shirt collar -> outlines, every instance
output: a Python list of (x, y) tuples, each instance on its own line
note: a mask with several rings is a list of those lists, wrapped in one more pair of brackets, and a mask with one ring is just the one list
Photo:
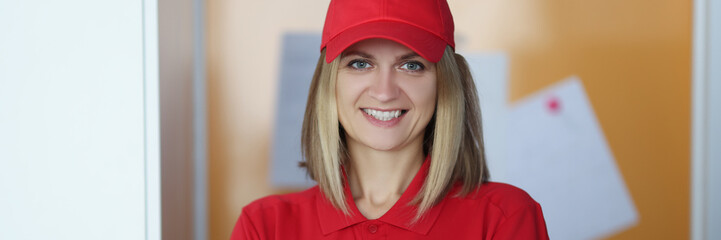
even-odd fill
[[(399, 199), (390, 210), (377, 220), (383, 222), (411, 231), (424, 235), (426, 235), (435, 222), (445, 202), (444, 200), (427, 211), (424, 216), (414, 224), (411, 224), (412, 219), (415, 217), (417, 206), (409, 206), (410, 203), (422, 187), (428, 172), (430, 164), (430, 157), (428, 156), (411, 182)], [(351, 213), (350, 217), (342, 213), (343, 212), (333, 207), (331, 203), (327, 200), (322, 193), (318, 195), (316, 202), (318, 215), (322, 232), (325, 235), (368, 220), (360, 212), (355, 204), (344, 170), (344, 190), (347, 204)]]

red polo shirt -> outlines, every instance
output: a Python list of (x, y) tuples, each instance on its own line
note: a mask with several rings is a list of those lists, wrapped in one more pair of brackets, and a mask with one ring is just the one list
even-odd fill
[(353, 200), (349, 186), (345, 184), (345, 192), (352, 215), (347, 216), (333, 207), (316, 186), (302, 192), (266, 197), (255, 201), (244, 208), (232, 232), (231, 240), (248, 239), (258, 240), (275, 239), (285, 240), (294, 239), (390, 239), (394, 240), (408, 239), (548, 239), (546, 227), (540, 205), (536, 202), (523, 190), (507, 184), (490, 182), (484, 184), (475, 192), (462, 197), (454, 197), (454, 193), (460, 190), (461, 184), (455, 184), (450, 193), (438, 204), (431, 208), (423, 218), (414, 224), (409, 224), (415, 213), (415, 208), (407, 205), (419, 191), (427, 174), (430, 160), (426, 160), (406, 190), (392, 208), (378, 219), (366, 219), (358, 210)]

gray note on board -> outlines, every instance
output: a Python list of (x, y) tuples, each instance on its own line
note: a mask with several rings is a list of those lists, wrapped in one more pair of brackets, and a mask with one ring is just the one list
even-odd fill
[(316, 184), (306, 176), (305, 170), (298, 167), (298, 162), (302, 161), (300, 142), (302, 125), (309, 88), (318, 58), (320, 54), (319, 48), (322, 36), (318, 33), (285, 33), (282, 38), (282, 53), (279, 68), (279, 80), (276, 113), (276, 118), (271, 158), (271, 183), (277, 187), (299, 188), (311, 186)]

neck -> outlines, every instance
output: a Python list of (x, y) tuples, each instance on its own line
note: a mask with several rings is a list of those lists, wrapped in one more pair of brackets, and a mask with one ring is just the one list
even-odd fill
[(367, 218), (375, 218), (379, 217), (389, 209), (400, 197), (406, 189), (420, 168), (425, 157), (422, 150), (422, 141), (410, 144), (402, 149), (394, 151), (381, 151), (372, 149), (360, 143), (349, 140), (348, 145), (349, 154), (351, 160), (348, 175), (349, 183), (353, 197), (359, 209)]

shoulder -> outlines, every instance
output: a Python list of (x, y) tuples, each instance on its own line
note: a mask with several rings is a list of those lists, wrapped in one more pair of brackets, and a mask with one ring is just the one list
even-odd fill
[(465, 195), (458, 195), (462, 185), (456, 184), (445, 200), (453, 204), (445, 204), (444, 210), (450, 216), (466, 216), (465, 221), (481, 230), (488, 239), (548, 239), (545, 221), (541, 207), (526, 191), (509, 184), (493, 182), (487, 182)]
[(315, 210), (314, 200), (319, 192), (318, 186), (303, 191), (289, 194), (273, 195), (261, 198), (252, 202), (244, 207), (236, 223), (231, 235), (231, 239), (275, 239), (277, 229), (292, 227), (296, 223), (313, 218)]
[[(503, 215), (508, 216), (519, 210), (536, 207), (538, 204), (527, 192), (515, 186), (509, 184), (497, 182), (487, 182), (478, 187), (466, 195), (460, 195), (454, 194), (459, 201), (468, 202), (475, 205), (487, 205), (490, 207), (494, 207), (501, 211)], [(456, 185), (452, 191), (457, 194), (460, 190), (461, 185)]]
[(256, 200), (247, 205), (243, 209), (243, 214), (247, 214), (252, 215), (269, 211), (270, 210), (275, 210), (279, 211), (288, 210), (301, 207), (306, 207), (313, 204), (315, 197), (319, 191), (318, 186), (315, 186), (306, 190), (294, 193), (274, 195), (267, 196)]

